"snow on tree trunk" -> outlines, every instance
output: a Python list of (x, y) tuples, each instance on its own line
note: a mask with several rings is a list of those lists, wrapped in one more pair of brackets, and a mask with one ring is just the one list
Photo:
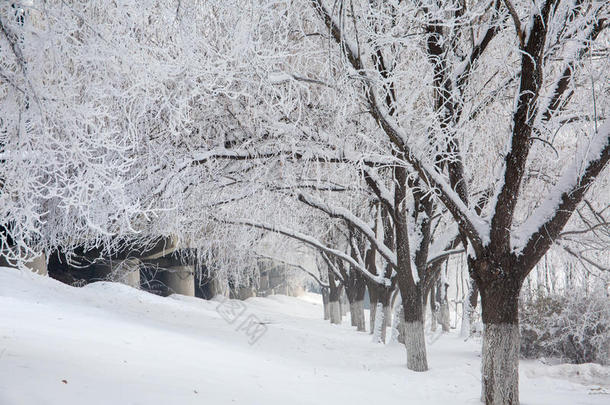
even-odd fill
[(472, 316), (476, 308), (477, 303), (478, 299), (478, 289), (474, 280), (470, 279), (468, 284), (469, 288), (463, 302), (463, 311), (461, 328), (460, 333), (460, 337), (464, 338), (468, 338), (470, 336), (471, 326), (471, 322)]
[(405, 325), (404, 314), (404, 310), (401, 309), (397, 317), (398, 318), (397, 325), (397, 330), (398, 334), (397, 337), (397, 341), (400, 343), (405, 344)]
[(403, 329), (404, 325), (404, 321), (402, 305), (400, 298), (397, 304), (394, 315), (392, 318), (391, 331), (390, 341), (395, 342), (404, 343), (404, 334)]
[(393, 318), (392, 316), (391, 305), (389, 301), (389, 299), (387, 303), (384, 303), (384, 320), (387, 328), (388, 327), (389, 327)]
[(519, 331), (518, 324), (484, 324), (482, 376), (482, 400), (487, 405), (514, 405), (519, 404), (518, 375)]
[(350, 313), (351, 317), (352, 325), (356, 327), (358, 331), (366, 331), (365, 325), (364, 308), (364, 303), (361, 299), (357, 301), (350, 302)]
[(423, 317), (423, 306), (421, 290), (417, 284), (414, 289), (401, 291), (404, 316), (404, 341), (407, 351), (407, 368), (414, 371), (427, 371), (428, 369)]
[[(349, 306), (350, 305), (348, 300), (346, 294), (342, 294), (340, 299), (341, 307), (341, 315), (343, 316), (347, 315)], [(354, 326), (353, 323), (352, 326)]]
[(366, 332), (366, 320), (364, 312), (364, 300), (359, 300), (358, 303), (358, 331)]
[[(390, 308), (392, 294), (389, 289), (383, 289), (380, 293), (378, 301), (375, 310), (379, 318), (379, 322), (376, 321), (374, 325), (374, 332), (372, 328), (372, 333), (374, 333), (373, 341), (376, 342), (386, 343), (387, 328), (391, 325), (392, 320), (391, 311), (391, 306)], [(373, 312), (373, 307), (371, 307), (371, 312)]]
[(375, 310), (371, 306), (371, 314), (374, 310), (378, 315), (375, 317), (374, 321), (375, 321), (372, 329), (373, 339), (373, 343), (385, 343), (385, 331), (382, 330), (385, 326), (385, 313), (382, 302), (378, 302), (375, 307)]
[(331, 324), (341, 324), (342, 315), (341, 312), (341, 307), (340, 303), (337, 299), (336, 301), (329, 301), (330, 320)]
[(471, 315), (472, 309), (467, 299), (464, 299), (462, 306), (462, 319), (460, 331), (460, 337), (466, 339), (470, 336), (471, 322)]
[(349, 302), (351, 325), (356, 327), (358, 331), (366, 331), (364, 312), (364, 298), (366, 291), (366, 285), (363, 279), (354, 272), (350, 277), (348, 284), (345, 288), (346, 297)]
[(441, 303), (440, 314), (440, 322), (442, 327), (442, 331), (445, 332), (449, 332), (450, 330), (450, 314), (448, 301), (446, 299)]
[(423, 322), (421, 321), (409, 322), (405, 322), (404, 332), (405, 336), (405, 344), (407, 352), (407, 368), (411, 370), (420, 372), (428, 370)]
[(381, 331), (381, 341), (385, 343), (387, 340), (387, 328), (390, 326), (392, 319), (391, 309), (389, 305), (383, 307), (383, 319)]
[(443, 332), (450, 332), (450, 319), (449, 304), (447, 295), (447, 291), (449, 284), (447, 283), (443, 272), (443, 276), (441, 278), (441, 284), (438, 289), (438, 291), (440, 294), (440, 323), (442, 327)]
[(430, 298), (429, 302), (430, 302), (431, 313), (430, 320), (430, 331), (435, 332), (437, 328), (437, 322), (438, 324), (437, 318), (438, 310), (436, 300), (436, 293), (435, 288), (433, 285), (430, 289), (429, 298)]
[(322, 288), (322, 295), (324, 314), (324, 320), (329, 320), (330, 318), (329, 296), (329, 291), (325, 288)]
[[(369, 315), (369, 327), (370, 333), (374, 335), (376, 330), (377, 314), (378, 305), (381, 301), (380, 293), (382, 293), (382, 288), (369, 284), (367, 288), (369, 292), (369, 300), (370, 306)], [(373, 337), (373, 341), (376, 341), (375, 337)]]
[(519, 336), (518, 313), (518, 301), (520, 286), (520, 282), (512, 277), (507, 277), (498, 282), (494, 282), (481, 286), (482, 312), (484, 327), (482, 355), (482, 399), (486, 405), (519, 405), (518, 374)]
[(357, 321), (356, 316), (357, 318), (357, 309), (355, 309), (355, 307), (356, 303), (354, 301), (350, 301), (349, 304), (349, 309), (351, 324), (351, 326), (357, 326)]
[[(371, 300), (370, 302), (369, 317), (369, 325), (370, 333), (374, 335), (376, 330), (376, 324), (377, 320), (376, 318), (377, 312), (377, 308), (379, 303), (380, 302)], [(373, 341), (375, 341), (375, 339), (373, 336)]]
[(342, 288), (336, 284), (332, 273), (329, 273), (329, 304), (330, 320), (331, 324), (341, 324), (342, 319), (341, 306), (340, 300)]

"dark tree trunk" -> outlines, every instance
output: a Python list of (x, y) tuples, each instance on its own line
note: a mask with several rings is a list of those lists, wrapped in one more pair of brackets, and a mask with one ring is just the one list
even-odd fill
[(364, 298), (366, 291), (366, 284), (362, 277), (359, 273), (353, 272), (350, 276), (349, 288), (347, 294), (350, 306), (350, 314), (352, 325), (356, 327), (358, 331), (366, 331), (365, 325), (364, 306)]
[(366, 284), (360, 275), (360, 280), (356, 296), (357, 314), (357, 330), (362, 332), (366, 332), (366, 322), (364, 312), (364, 300), (366, 293)]
[[(405, 321), (404, 330), (405, 344), (407, 352), (407, 368), (414, 371), (427, 371), (428, 367), (423, 322), (423, 290), (419, 272), (417, 268), (413, 268), (411, 253), (406, 206), (403, 202), (406, 198), (406, 190), (407, 178), (405, 168), (398, 167), (393, 170), (396, 181), (394, 198), (395, 210), (395, 220), (394, 224), (397, 262), (397, 274), (398, 286), (401, 293)], [(415, 262), (421, 262), (427, 254), (419, 248)]]
[(381, 330), (380, 331), (379, 341), (385, 344), (386, 340), (387, 329), (391, 324), (392, 319), (391, 312), (391, 302), (392, 290), (389, 288), (384, 288), (382, 291), (380, 304), (381, 304), (383, 318), (380, 323)]
[(520, 273), (510, 268), (510, 261), (498, 261), (490, 262), (482, 260), (476, 264), (478, 278), (477, 283), (481, 294), (482, 314), (484, 329), (482, 356), (482, 400), (488, 405), (519, 405), (518, 377), (519, 353), (519, 339), (518, 306), (519, 294), (522, 283)]
[(340, 285), (336, 282), (334, 274), (331, 272), (329, 272), (329, 304), (330, 320), (331, 324), (341, 324), (342, 317), (341, 313), (340, 296), (341, 298), (342, 289)]
[(423, 299), (420, 285), (415, 285), (410, 288), (401, 289), (402, 301), (405, 325), (404, 326), (405, 345), (407, 350), (407, 366), (410, 370), (417, 371), (427, 371), (428, 369), (424, 330), (423, 321)]
[(376, 343), (386, 343), (387, 329), (391, 324), (391, 303), (392, 291), (391, 287), (384, 287), (377, 285), (368, 284), (369, 296), (374, 296), (375, 298), (371, 299), (370, 312), (370, 330), (373, 335), (373, 341)]
[(469, 293), (469, 297), (468, 297), (470, 308), (473, 310), (475, 310), (478, 304), (478, 297), (479, 293), (478, 288), (475, 281), (473, 280), (472, 279), (471, 285), (471, 289)]
[(347, 294), (347, 298), (349, 307), (351, 326), (356, 326), (357, 324), (356, 318), (357, 312), (355, 308), (355, 299), (353, 291), (352, 292)]

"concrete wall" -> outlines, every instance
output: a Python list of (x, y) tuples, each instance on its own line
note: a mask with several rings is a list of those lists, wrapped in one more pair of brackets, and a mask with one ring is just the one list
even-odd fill
[(194, 267), (191, 265), (185, 265), (181, 266), (171, 266), (161, 273), (161, 278), (171, 293), (179, 294), (189, 296), (195, 296), (195, 286)]
[(46, 254), (42, 253), (42, 254), (31, 260), (25, 263), (25, 266), (32, 270), (32, 271), (44, 276), (48, 275), (47, 263), (47, 259)]
[[(38, 256), (24, 263), (25, 267), (29, 269), (34, 272), (44, 276), (48, 276), (47, 259), (46, 255), (43, 253)], [(17, 268), (17, 263), (7, 261), (4, 257), (0, 257), (0, 267), (8, 267)]]

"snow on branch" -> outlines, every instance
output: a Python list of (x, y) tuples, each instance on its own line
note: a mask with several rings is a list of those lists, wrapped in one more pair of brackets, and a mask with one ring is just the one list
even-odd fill
[(546, 199), (527, 219), (517, 230), (514, 237), (511, 241), (512, 249), (516, 254), (521, 255), (523, 261), (528, 262), (542, 256), (546, 250), (560, 235), (561, 231), (579, 202), (583, 199), (588, 187), (604, 168), (610, 159), (610, 121), (606, 121), (593, 136), (589, 143), (580, 147), (572, 163), (566, 170)]
[(238, 160), (246, 160), (267, 159), (277, 157), (284, 157), (297, 160), (315, 161), (325, 163), (345, 163), (350, 164), (361, 163), (367, 166), (373, 167), (382, 166), (392, 166), (398, 163), (394, 160), (371, 156), (360, 155), (356, 153), (341, 151), (331, 151), (306, 149), (302, 150), (283, 150), (264, 148), (256, 150), (238, 150), (223, 148), (214, 148), (214, 149), (193, 153), (188, 165), (200, 165), (215, 159)]
[(350, 211), (340, 207), (333, 207), (321, 201), (316, 199), (312, 196), (301, 193), (298, 196), (298, 200), (325, 213), (333, 218), (338, 218), (342, 219), (352, 226), (358, 229), (369, 241), (374, 248), (394, 267), (397, 265), (397, 261), (396, 254), (389, 249), (383, 242), (377, 238), (374, 230)]
[(345, 36), (341, 27), (326, 8), (321, 0), (312, 0), (313, 6), (320, 16), (329, 30), (334, 40), (341, 48), (348, 61), (361, 78), (364, 88), (364, 92), (370, 108), (369, 112), (378, 123), (388, 137), (400, 150), (404, 152), (402, 157), (411, 164), (430, 189), (434, 189), (438, 192), (438, 196), (454, 217), (460, 226), (467, 234), (476, 251), (480, 251), (489, 241), (489, 225), (466, 205), (461, 199), (457, 193), (437, 170), (435, 167), (418, 158), (409, 144), (407, 136), (395, 120), (386, 110), (384, 103), (380, 103), (376, 89), (372, 85), (373, 81), (367, 73), (354, 47)]
[(384, 278), (381, 276), (375, 275), (371, 273), (362, 265), (345, 253), (327, 246), (313, 237), (291, 229), (279, 226), (274, 226), (247, 220), (228, 220), (226, 219), (217, 221), (228, 224), (248, 226), (280, 234), (299, 241), (328, 254), (330, 254), (342, 260), (347, 262), (354, 268), (373, 281), (380, 284), (384, 284)]
[[(331, 273), (338, 277), (341, 282), (345, 282), (344, 277), (342, 273), (324, 251), (320, 251), (320, 254), (326, 264), (331, 271)], [(330, 282), (330, 277), (329, 278), (329, 284)], [(329, 275), (330, 276), (330, 272)]]
[(321, 281), (319, 277), (301, 265), (290, 263), (286, 261), (270, 256), (258, 253), (257, 256), (271, 261), (283, 264), (290, 267), (298, 269), (304, 272), (313, 278), (320, 287), (327, 288), (329, 287), (329, 285)]
[(394, 207), (393, 196), (388, 189), (384, 186), (382, 181), (377, 175), (374, 171), (366, 167), (362, 169), (365, 181), (369, 187), (378, 198), (382, 204), (384, 204), (390, 214), (393, 215), (394, 211)]
[(460, 249), (454, 249), (446, 250), (441, 253), (440, 253), (428, 258), (427, 266), (433, 266), (438, 262), (440, 262), (446, 259), (450, 256), (457, 254), (460, 254), (465, 252), (466, 251), (462, 248), (458, 248)]

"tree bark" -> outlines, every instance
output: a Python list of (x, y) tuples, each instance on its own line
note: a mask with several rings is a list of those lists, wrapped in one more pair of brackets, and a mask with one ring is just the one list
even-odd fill
[(365, 323), (364, 308), (364, 304), (363, 300), (356, 300), (350, 304), (350, 310), (352, 321), (352, 325), (356, 327), (358, 331), (366, 332)]
[(382, 332), (384, 321), (385, 316), (382, 303), (378, 302), (376, 305), (376, 311), (378, 312), (378, 316), (375, 319), (375, 321), (371, 329), (371, 333), (373, 334), (373, 343), (385, 343), (385, 336), (382, 337)]
[(471, 323), (472, 317), (477, 306), (478, 300), (478, 288), (475, 281), (471, 278), (469, 278), (469, 287), (468, 296), (464, 298), (463, 306), (462, 325), (461, 323), (460, 337), (467, 338), (470, 336), (471, 327)]
[(371, 328), (371, 332), (373, 335), (373, 343), (381, 343), (385, 344), (387, 340), (387, 328), (392, 326), (391, 305), (392, 292), (390, 288), (383, 288), (379, 287), (379, 298), (376, 304), (375, 314), (375, 321)]
[(351, 324), (356, 327), (358, 331), (366, 331), (364, 311), (364, 298), (366, 291), (366, 283), (362, 276), (357, 271), (353, 270), (349, 274), (347, 283), (345, 287), (347, 298), (349, 302)]
[(391, 301), (392, 291), (389, 289), (384, 289), (381, 302), (383, 310), (383, 318), (381, 324), (381, 328), (380, 341), (384, 343), (386, 342), (387, 329), (391, 324), (392, 320), (391, 309)]
[(392, 329), (392, 333), (391, 340), (396, 341), (403, 344), (405, 343), (404, 334), (404, 324), (405, 326), (404, 317), (404, 310), (401, 302), (394, 311), (396, 311), (393, 318)]
[(435, 332), (437, 328), (437, 316), (438, 312), (436, 300), (436, 290), (434, 285), (433, 284), (430, 288), (429, 295), (429, 302), (431, 311), (430, 322), (430, 331)]
[[(350, 306), (349, 299), (345, 291), (346, 290), (344, 287), (343, 292), (340, 296), (340, 300), (341, 316), (346, 316), (349, 311), (349, 304)], [(353, 323), (352, 326), (354, 326)]]
[(349, 305), (349, 316), (352, 326), (356, 326), (357, 322), (356, 318), (358, 315), (358, 311), (356, 308), (356, 299), (354, 290), (353, 286), (350, 286), (348, 282), (348, 286), (344, 289), (346, 290), (346, 294), (348, 304), (344, 307), (347, 309)]
[[(397, 282), (401, 295), (404, 312), (405, 326), (404, 330), (405, 344), (407, 351), (407, 368), (414, 371), (428, 371), (423, 322), (423, 289), (422, 284), (423, 275), (414, 266), (410, 248), (409, 231), (407, 215), (412, 215), (412, 212), (408, 214), (404, 202), (406, 197), (407, 175), (405, 167), (394, 167), (394, 173), (396, 181), (394, 197), (395, 211), (394, 215), (395, 219), (394, 227), (397, 262)], [(417, 252), (415, 262), (422, 262), (427, 253), (420, 247)]]
[(329, 294), (329, 292), (328, 288), (322, 287), (321, 291), (322, 295), (323, 306), (324, 314), (324, 320), (329, 320), (330, 318)]
[(415, 285), (412, 288), (401, 290), (405, 324), (404, 325), (404, 334), (405, 344), (407, 351), (407, 368), (414, 371), (427, 371), (428, 369), (424, 330), (423, 319), (423, 305), (420, 285)]
[(519, 335), (518, 312), (518, 301), (521, 281), (503, 269), (498, 273), (507, 275), (501, 280), (496, 279), (479, 286), (482, 300), (482, 313), (484, 328), (482, 355), (482, 399), (486, 405), (519, 405), (518, 375)]
[(341, 309), (340, 305), (339, 300), (330, 300), (329, 303), (330, 319), (330, 323), (333, 324), (341, 324)]
[(379, 290), (382, 288), (371, 285), (374, 283), (368, 283), (369, 298), (370, 304), (369, 327), (371, 335), (375, 333), (377, 329), (376, 324), (377, 308), (379, 300)]
[(350, 313), (352, 325), (356, 327), (358, 331), (366, 331), (365, 323), (364, 308), (364, 297), (366, 288), (363, 282), (361, 286), (357, 281), (352, 294), (348, 294), (348, 299), (350, 299)]
[(342, 290), (341, 286), (335, 281), (335, 277), (333, 273), (329, 271), (329, 315), (331, 324), (341, 324), (342, 319), (340, 299)]
[(437, 290), (437, 296), (441, 295), (440, 296), (440, 323), (442, 327), (442, 332), (450, 332), (450, 321), (449, 304), (447, 294), (449, 283), (443, 282), (441, 277), (441, 281)]

